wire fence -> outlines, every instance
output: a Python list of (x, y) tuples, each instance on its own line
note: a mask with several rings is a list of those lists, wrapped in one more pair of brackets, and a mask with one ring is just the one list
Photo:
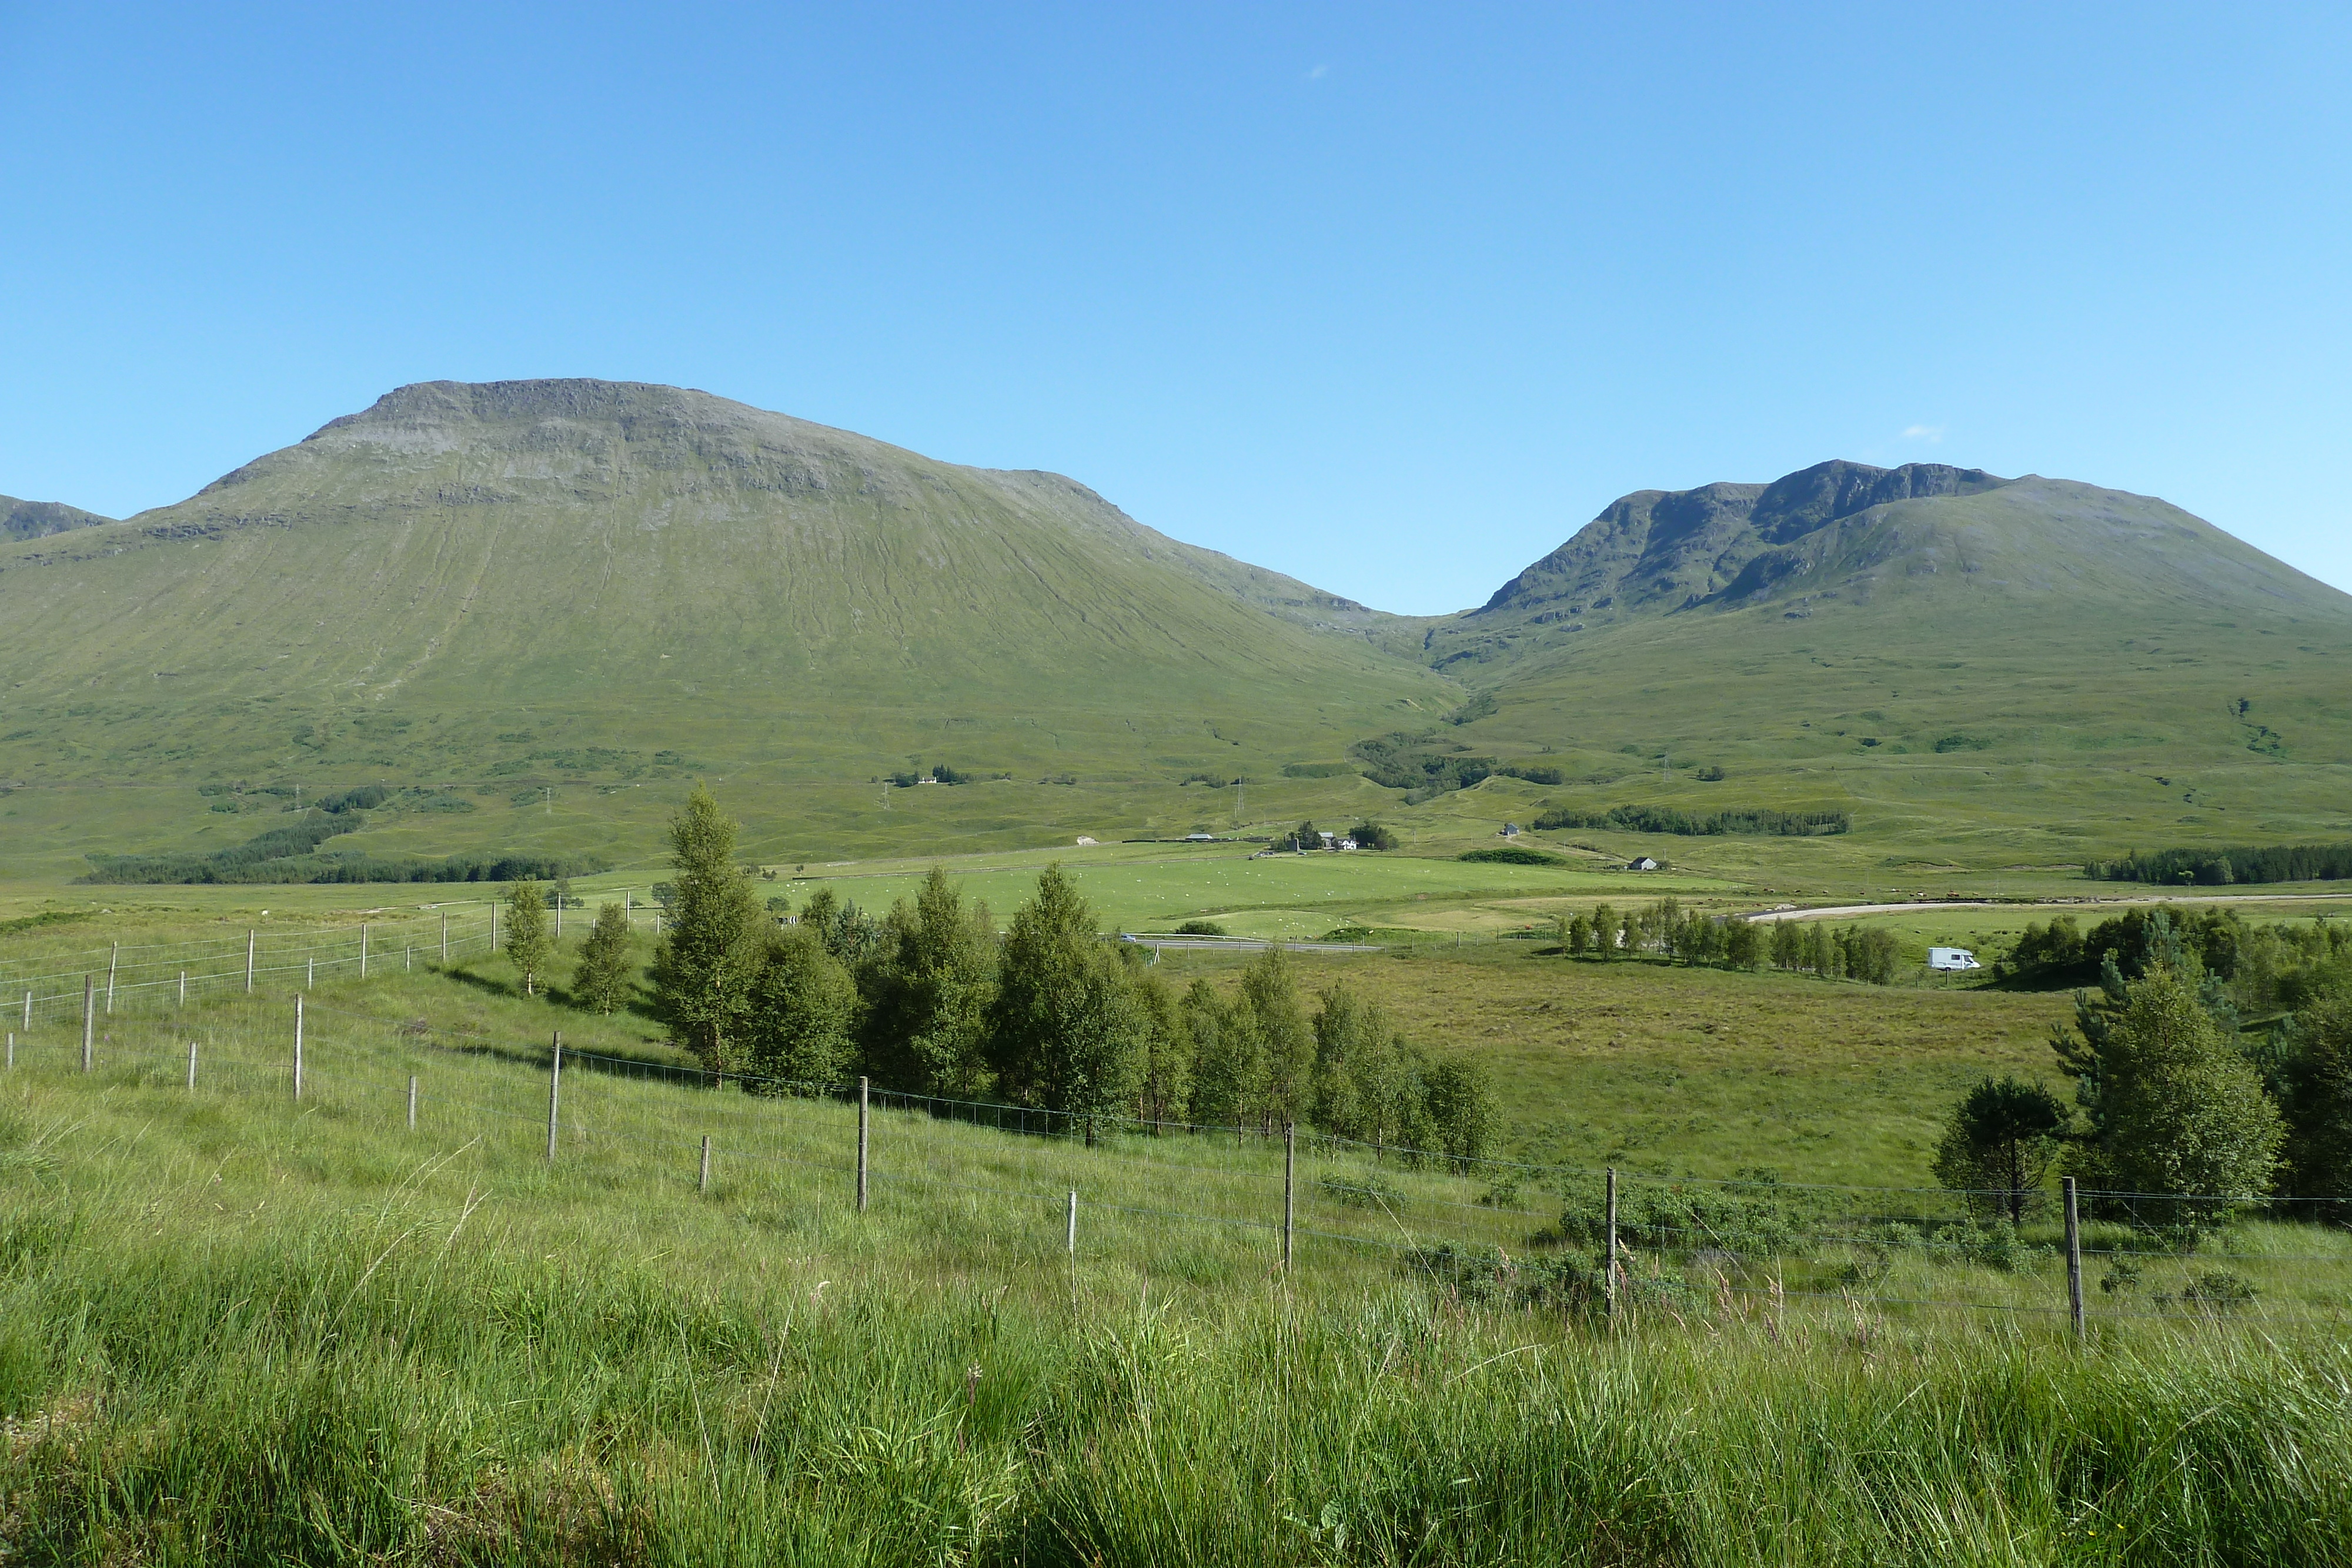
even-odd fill
[[(178, 1009), (227, 996), (309, 989), (323, 982), (378, 977), (483, 956), (499, 950), (502, 915), (495, 900), (477, 900), (457, 905), (305, 931), (273, 930), (257, 925), (236, 933), (184, 942), (111, 945), (43, 954), (0, 965), (0, 1017), (28, 1031), (39, 1023), (80, 1018), (86, 1005), (98, 1017)], [(576, 898), (569, 906), (548, 909), (551, 936), (562, 940), (571, 925), (584, 934), (594, 915)], [(662, 917), (661, 906), (636, 900), (625, 890), (622, 897), (631, 930), (647, 925), (657, 936)]]
[(2020, 1194), (1697, 1178), (1494, 1159), (1370, 1144), (1277, 1125), (1207, 1126), (708, 1071), (689, 1064), (600, 1053), (360, 1013), (293, 998), (237, 993), (203, 1007), (6, 1035), (6, 1071), (152, 1092), (273, 1101), (303, 1113), (493, 1148), (571, 1178), (724, 1202), (779, 1203), (922, 1228), (938, 1244), (1126, 1259), (1143, 1266), (1349, 1269), (1417, 1280), (1466, 1305), (1683, 1321), (1822, 1310), (1846, 1321), (1962, 1319), (2049, 1323), (2074, 1333), (2121, 1321), (2340, 1330), (2352, 1325), (2352, 1238), (2342, 1213), (2311, 1200), (2076, 1191)]

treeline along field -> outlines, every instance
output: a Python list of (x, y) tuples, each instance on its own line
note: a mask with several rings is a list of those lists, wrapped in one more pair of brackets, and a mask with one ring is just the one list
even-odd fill
[(1624, 831), (1693, 836), (1733, 834), (1802, 837), (1849, 832), (1852, 823), (1850, 812), (1835, 810), (1796, 811), (1746, 808), (1696, 812), (1660, 805), (1619, 805), (1600, 810), (1560, 806), (1547, 807), (1533, 821), (1538, 831), (1572, 828), (1612, 828)]
[(2352, 843), (2289, 846), (2173, 849), (2143, 853), (2136, 852), (2116, 860), (2094, 860), (2085, 864), (2085, 875), (2095, 880), (2215, 886), (2245, 883), (2336, 881), (2352, 878)]
[(527, 878), (559, 878), (604, 871), (608, 862), (594, 855), (462, 852), (444, 857), (400, 856), (321, 850), (327, 841), (367, 827), (366, 808), (381, 803), (387, 791), (369, 788), (330, 796), (294, 822), (265, 830), (239, 845), (203, 853), (129, 854), (92, 853), (84, 883), (95, 884), (393, 883), (511, 882)]

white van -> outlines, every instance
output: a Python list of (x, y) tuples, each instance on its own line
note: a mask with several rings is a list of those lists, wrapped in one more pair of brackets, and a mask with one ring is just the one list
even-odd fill
[(1930, 969), (1943, 971), (1962, 971), (1977, 969), (1982, 967), (1970, 950), (1963, 948), (1937, 946), (1929, 949), (1928, 962)]

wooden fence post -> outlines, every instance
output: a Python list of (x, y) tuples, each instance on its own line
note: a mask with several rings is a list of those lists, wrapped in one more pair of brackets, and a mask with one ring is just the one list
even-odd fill
[(106, 1014), (110, 1017), (114, 1009), (115, 990), (120, 946), (119, 939), (110, 945), (105, 1009)]
[(706, 1134), (701, 1137), (699, 1175), (698, 1190), (699, 1195), (708, 1196), (710, 1185), (712, 1151), (710, 1136)]
[(2063, 1178), (2064, 1235), (2067, 1265), (2066, 1269), (2072, 1325), (2078, 1341), (2086, 1334), (2084, 1302), (2083, 1293), (2076, 1178), (2071, 1176)]
[(304, 997), (299, 992), (295, 998), (292, 1069), (293, 1097), (298, 1103), (301, 1098), (303, 1076), (303, 1048)]
[(448, 918), (445, 911), (440, 915), (440, 938), (439, 942), (441, 964), (446, 967), (448, 960)]
[(1067, 1195), (1066, 1239), (1066, 1249), (1069, 1256), (1075, 1258), (1076, 1235), (1078, 1194), (1073, 1188)]
[(560, 1082), (562, 1061), (562, 1046), (560, 1030), (553, 1033), (551, 1071), (546, 1156), (551, 1166), (556, 1158), (559, 1127)]
[(81, 1048), (81, 1071), (87, 1074), (92, 1070), (94, 1041), (94, 985), (92, 977), (86, 974)]
[(1618, 1178), (1615, 1167), (1608, 1167), (1606, 1173), (1604, 1281), (1604, 1289), (1607, 1315), (1613, 1321), (1618, 1310), (1617, 1239), (1618, 1233)]
[(370, 930), (368, 923), (363, 922), (362, 926), (359, 962), (359, 977), (363, 979), (367, 977), (370, 942)]
[(254, 988), (257, 933), (249, 928), (245, 970), (245, 992), (250, 995)]
[(306, 991), (315, 987), (315, 956), (306, 956), (306, 976), (304, 988)]
[(178, 1006), (183, 1009), (185, 1007), (187, 986), (187, 972), (184, 969), (179, 972), (178, 991)]
[(499, 904), (494, 899), (490, 905), (489, 952), (494, 956), (498, 949), (499, 929)]
[(407, 1079), (406, 1124), (408, 1131), (414, 1132), (416, 1126), (418, 1100), (418, 1077), (412, 1073)]
[(23, 1028), (28, 1034), (31, 1029), (35, 992), (29, 988), (25, 994), (24, 1006)]
[(868, 1196), (869, 1106), (869, 1083), (867, 1078), (861, 1076), (858, 1082), (856, 1186), (856, 1210), (861, 1213), (866, 1211)]
[(192, 1092), (195, 1089), (197, 1082), (198, 1061), (198, 1040), (192, 1037), (188, 1043), (188, 1057), (186, 1087)]
[(1286, 1273), (1291, 1269), (1294, 1252), (1295, 1208), (1295, 1124), (1286, 1120), (1285, 1125), (1284, 1206), (1282, 1237), (1282, 1266)]

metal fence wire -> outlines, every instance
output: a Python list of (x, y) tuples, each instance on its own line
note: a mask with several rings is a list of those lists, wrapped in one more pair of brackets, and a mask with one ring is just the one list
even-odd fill
[(560, 1034), (527, 1041), (237, 989), (201, 1008), (98, 1011), (94, 986), (63, 1027), (6, 1031), (6, 1072), (130, 1092), (274, 1100), (299, 1113), (491, 1146), (583, 1177), (663, 1183), (703, 1199), (782, 1198), (950, 1227), (968, 1220), (1027, 1249), (1153, 1258), (1182, 1245), (1238, 1247), (1278, 1272), (1300, 1262), (1391, 1270), (1475, 1306), (1675, 1319), (1774, 1315), (1799, 1302), (1851, 1313), (2046, 1322), (2079, 1334), (2107, 1322), (2346, 1327), (2352, 1304), (2352, 1237), (2340, 1212), (2310, 1201), (2061, 1189), (2028, 1195), (2021, 1218), (2012, 1194), (1690, 1177), (1486, 1158), (1364, 1143), (1276, 1124), (1212, 1126), (919, 1094), (856, 1082), (804, 1082), (564, 1048)]

